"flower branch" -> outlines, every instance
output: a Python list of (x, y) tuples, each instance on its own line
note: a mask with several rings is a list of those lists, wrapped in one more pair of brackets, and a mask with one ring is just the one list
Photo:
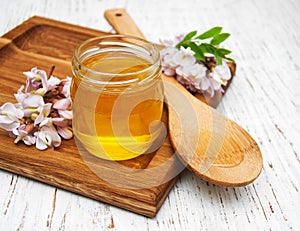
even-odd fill
[(27, 145), (31, 145), (35, 144), (36, 148), (42, 150), (57, 147), (61, 144), (61, 138), (68, 139), (72, 138), (73, 134), (71, 125), (72, 123), (72, 102), (70, 96), (71, 77), (66, 77), (65, 79), (61, 80), (52, 75), (55, 67), (52, 66), (48, 76), (45, 71), (34, 68), (23, 74), (27, 77), (26, 82), (26, 86), (22, 85), (15, 95), (17, 103), (6, 103), (0, 107), (0, 128), (7, 130), (10, 136), (15, 138), (14, 143), (22, 141)]
[(228, 33), (222, 33), (222, 27), (215, 27), (199, 35), (198, 36), (197, 31), (193, 31), (184, 36), (182, 35), (176, 37), (174, 41), (166, 40), (160, 42), (167, 47), (161, 51), (162, 64), (163, 72), (169, 76), (173, 76), (192, 93), (209, 93), (212, 98), (217, 91), (223, 92), (222, 86), (225, 86), (232, 76), (227, 62), (234, 62), (234, 60), (228, 56), (231, 52), (230, 50), (220, 47), (220, 44), (226, 40), (231, 35)]

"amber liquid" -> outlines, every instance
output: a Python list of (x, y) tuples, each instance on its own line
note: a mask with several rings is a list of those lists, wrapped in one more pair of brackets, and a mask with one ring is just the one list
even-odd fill
[[(90, 83), (85, 83), (81, 78), (73, 78), (71, 94), (74, 101), (73, 109), (74, 113), (73, 126), (75, 135), (88, 151), (94, 155), (105, 159), (120, 160), (130, 159), (147, 152), (152, 144), (159, 136), (161, 125), (157, 122), (161, 120), (163, 105), (163, 90), (158, 71), (154, 80), (146, 84), (140, 84), (149, 77), (150, 72), (140, 72), (152, 65), (148, 61), (135, 55), (126, 53), (109, 53), (92, 56), (83, 62), (84, 66), (98, 72), (98, 74), (87, 72), (84, 74), (93, 80), (101, 80), (109, 82), (101, 87), (97, 87)], [(109, 77), (100, 75), (99, 72), (112, 74)]]

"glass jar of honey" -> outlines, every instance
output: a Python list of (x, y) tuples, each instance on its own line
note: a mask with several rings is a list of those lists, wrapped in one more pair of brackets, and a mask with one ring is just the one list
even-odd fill
[(114, 35), (99, 37), (90, 39), (82, 43), (76, 48), (72, 62), (73, 79), (71, 89), (71, 96), (73, 100), (73, 129), (76, 138), (88, 152), (98, 157), (111, 160), (124, 160), (133, 158), (153, 150), (154, 143), (160, 144), (163, 142), (156, 142), (160, 135), (162, 126), (160, 121), (163, 109), (163, 85), (161, 79), (161, 65), (159, 53), (155, 45), (145, 40), (130, 36)]

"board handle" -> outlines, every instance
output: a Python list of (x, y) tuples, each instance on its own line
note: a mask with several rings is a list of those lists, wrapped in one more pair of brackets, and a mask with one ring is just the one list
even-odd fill
[(0, 49), (7, 45), (11, 43), (11, 40), (1, 37), (0, 40)]
[(145, 37), (143, 34), (139, 29), (132, 18), (130, 16), (125, 9), (109, 9), (104, 12), (104, 15), (106, 19), (115, 30), (118, 34), (129, 35), (145, 39)]

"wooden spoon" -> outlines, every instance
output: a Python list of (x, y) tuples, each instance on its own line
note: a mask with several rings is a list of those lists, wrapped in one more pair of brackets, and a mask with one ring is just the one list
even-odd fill
[[(236, 123), (228, 119), (211, 107), (203, 103), (192, 95), (180, 84), (173, 77), (168, 77), (162, 74), (165, 90), (165, 97), (167, 101), (168, 112), (169, 118), (168, 123), (170, 136), (172, 144), (180, 160), (192, 171), (201, 178), (208, 181), (219, 185), (228, 186), (241, 186), (249, 184), (258, 177), (262, 169), (262, 156), (259, 147), (253, 138), (241, 127)], [(105, 11), (105, 16), (117, 33), (136, 36), (141, 38), (145, 38), (132, 19), (124, 9), (113, 9)], [(164, 48), (159, 44), (160, 49)]]

